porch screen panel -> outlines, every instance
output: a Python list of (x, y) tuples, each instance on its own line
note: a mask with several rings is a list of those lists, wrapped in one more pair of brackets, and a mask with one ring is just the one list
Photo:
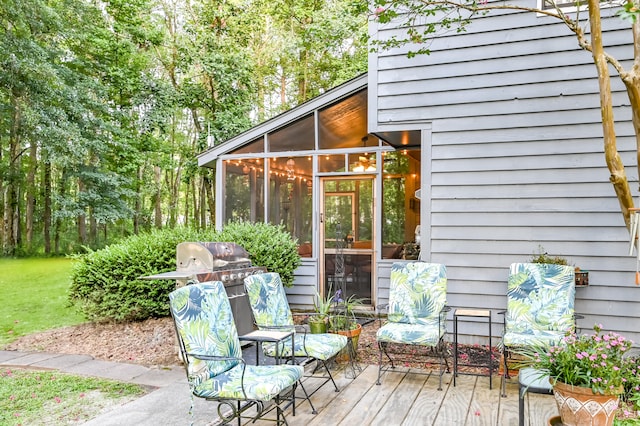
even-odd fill
[(282, 225), (298, 241), (299, 253), (302, 257), (312, 257), (312, 233), (313, 229), (312, 222), (313, 213), (312, 196), (312, 157), (275, 157), (270, 159), (269, 176), (269, 197), (268, 208), (269, 214), (268, 221), (273, 224)]
[(225, 182), (224, 189), (225, 211), (224, 222), (237, 221), (244, 221), (259, 222), (264, 221), (264, 169), (260, 159), (252, 159), (250, 160), (235, 160), (225, 162)]
[(382, 204), (382, 259), (389, 259), (403, 258), (408, 259), (416, 259), (419, 251), (419, 242), (416, 237), (416, 228), (420, 223), (420, 202), (414, 195), (416, 190), (420, 188), (420, 150), (405, 150), (384, 153)]

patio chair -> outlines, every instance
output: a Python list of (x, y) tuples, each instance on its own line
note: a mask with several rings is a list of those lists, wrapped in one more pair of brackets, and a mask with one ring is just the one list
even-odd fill
[(290, 338), (279, 343), (277, 348), (275, 343), (263, 343), (262, 347), (265, 355), (272, 357), (279, 353), (279, 357), (288, 358), (295, 363), (297, 358), (304, 360), (314, 359), (320, 362), (326, 371), (325, 380), (320, 386), (331, 380), (337, 393), (339, 389), (327, 365), (327, 361), (334, 357), (347, 345), (348, 339), (344, 336), (330, 333), (316, 334), (307, 333), (300, 328), (295, 327), (292, 313), (279, 274), (275, 273), (263, 273), (249, 276), (244, 279), (245, 286), (256, 324), (260, 330), (285, 331), (294, 331), (293, 354)]
[(564, 265), (532, 263), (515, 263), (510, 266), (507, 290), (507, 310), (499, 313), (504, 314), (503, 335), (500, 345), (502, 350), (503, 366), (502, 389), (502, 396), (506, 396), (506, 381), (509, 377), (508, 360), (519, 349), (535, 347), (546, 347), (559, 343), (564, 336), (575, 329), (575, 321), (574, 302), (575, 296), (574, 267)]
[[(242, 357), (242, 352), (229, 301), (222, 282), (214, 281), (184, 286), (170, 293), (170, 310), (174, 321), (182, 358), (185, 364), (190, 389), (193, 396), (218, 402), (218, 414), (224, 425), (236, 418), (240, 426), (242, 419), (248, 418), (259, 419), (275, 409), (276, 415), (274, 420), (278, 425), (287, 424), (281, 404), (288, 402), (293, 404), (293, 415), (295, 415), (295, 392), (296, 386), (303, 374), (303, 368), (295, 365), (279, 365), (259, 366), (246, 364)], [(247, 410), (253, 407), (257, 410), (255, 415), (248, 415)]]
[(389, 360), (391, 368), (395, 368), (395, 363), (388, 351), (389, 343), (398, 344), (429, 347), (439, 358), (439, 371), (440, 379), (438, 391), (442, 389), (442, 377), (444, 373), (443, 362), (448, 373), (447, 349), (445, 341), (446, 329), (446, 313), (449, 309), (446, 305), (446, 294), (447, 288), (446, 267), (441, 264), (419, 262), (396, 262), (392, 264), (390, 278), (390, 289), (387, 322), (379, 328), (376, 337), (379, 348), (379, 368), (377, 384), (381, 385), (381, 376), (384, 369), (383, 360), (383, 352)]

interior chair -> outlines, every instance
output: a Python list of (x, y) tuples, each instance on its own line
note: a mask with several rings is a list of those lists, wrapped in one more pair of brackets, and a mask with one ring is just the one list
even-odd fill
[(379, 367), (377, 385), (381, 384), (381, 376), (386, 366), (383, 362), (383, 354), (388, 358), (391, 368), (395, 368), (395, 363), (388, 349), (390, 344), (396, 344), (428, 347), (439, 357), (439, 386), (438, 390), (442, 390), (442, 377), (444, 373), (444, 366), (449, 371), (445, 339), (446, 331), (446, 313), (449, 309), (446, 305), (446, 296), (447, 288), (446, 267), (441, 264), (419, 262), (396, 262), (392, 264), (390, 278), (389, 303), (387, 309), (386, 323), (379, 328), (376, 337), (379, 349)]
[(508, 362), (509, 358), (520, 349), (536, 347), (548, 347), (558, 343), (569, 332), (574, 331), (576, 318), (574, 310), (575, 290), (574, 267), (564, 265), (532, 263), (515, 263), (510, 266), (507, 289), (507, 310), (500, 313), (504, 314), (503, 334), (500, 346), (502, 350), (503, 366), (502, 389), (502, 396), (506, 396), (506, 381), (509, 377)]
[(323, 365), (326, 372), (325, 380), (321, 386), (329, 381), (333, 383), (336, 392), (340, 391), (326, 363), (347, 346), (348, 339), (344, 336), (330, 333), (318, 334), (307, 333), (301, 328), (295, 326), (293, 317), (280, 276), (276, 273), (263, 273), (249, 276), (244, 279), (245, 287), (256, 324), (260, 330), (285, 331), (295, 331), (293, 346), (290, 339), (284, 340), (276, 348), (276, 343), (265, 342), (262, 346), (264, 354), (271, 357), (278, 355), (283, 358), (288, 358), (292, 362), (310, 360), (317, 360)]
[(239, 426), (243, 419), (251, 418), (255, 420), (263, 418), (275, 409), (275, 421), (277, 425), (287, 424), (283, 411), (285, 402), (293, 404), (293, 415), (295, 415), (295, 389), (304, 372), (302, 366), (290, 365), (271, 365), (259, 366), (246, 364), (242, 357), (242, 352), (230, 304), (223, 285), (219, 280), (180, 287), (169, 294), (170, 309), (174, 322), (183, 361), (185, 365), (189, 386), (193, 396), (218, 402), (218, 415), (224, 424), (236, 419)]

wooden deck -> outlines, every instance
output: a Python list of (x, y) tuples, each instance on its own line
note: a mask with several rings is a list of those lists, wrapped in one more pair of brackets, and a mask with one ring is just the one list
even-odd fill
[[(333, 372), (341, 392), (336, 392), (330, 383), (323, 386), (313, 395), (311, 399), (318, 413), (312, 414), (308, 402), (299, 400), (296, 409), (296, 415), (292, 417), (291, 408), (286, 411), (287, 419), (290, 425), (320, 426), (333, 425), (358, 426), (368, 425), (447, 426), (518, 426), (518, 394), (517, 381), (513, 378), (507, 382), (507, 398), (500, 397), (500, 376), (494, 374), (492, 391), (487, 377), (459, 375), (454, 388), (451, 373), (443, 376), (443, 390), (438, 390), (438, 373), (397, 368), (384, 374), (381, 385), (376, 385), (377, 366), (364, 366), (355, 379), (346, 377), (344, 368)], [(548, 419), (558, 414), (553, 396), (532, 394), (525, 398), (525, 426), (547, 426)], [(306, 378), (304, 382), (307, 388), (313, 388), (314, 378)], [(254, 424), (262, 425), (268, 422), (259, 421)]]

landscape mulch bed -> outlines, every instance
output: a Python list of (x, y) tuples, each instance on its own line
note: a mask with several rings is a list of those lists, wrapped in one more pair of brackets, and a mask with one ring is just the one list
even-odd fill
[[(174, 326), (171, 318), (167, 317), (132, 323), (90, 323), (50, 330), (22, 337), (4, 347), (3, 350), (36, 351), (69, 354), (85, 354), (101, 360), (139, 364), (149, 366), (179, 365)], [(379, 325), (379, 320), (365, 322), (358, 342), (358, 361), (363, 364), (378, 365), (379, 355), (375, 335)], [(422, 369), (438, 369), (438, 358), (426, 348), (401, 346), (390, 350), (404, 350), (407, 355), (398, 361), (399, 366)], [(461, 364), (486, 364), (486, 347), (475, 345), (459, 345), (460, 371), (475, 373), (483, 371), (475, 367), (468, 367)], [(494, 371), (498, 372), (499, 356), (494, 347), (493, 361)], [(453, 366), (453, 348), (449, 344), (449, 365)]]

